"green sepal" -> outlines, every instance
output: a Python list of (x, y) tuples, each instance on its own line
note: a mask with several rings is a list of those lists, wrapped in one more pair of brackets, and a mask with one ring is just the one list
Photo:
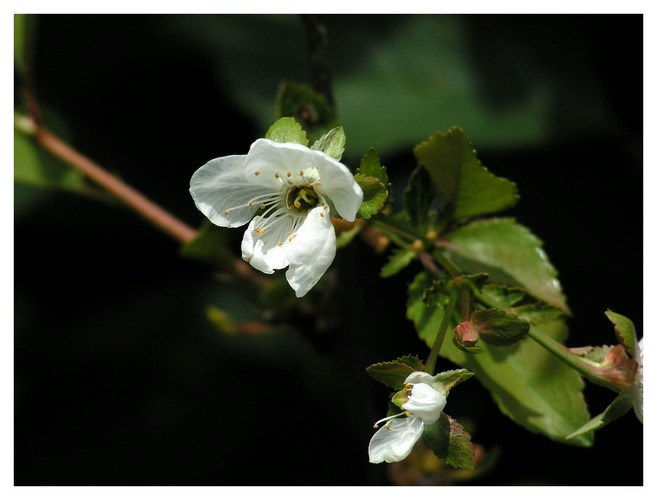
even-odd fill
[(436, 389), (442, 392), (446, 396), (448, 395), (450, 390), (455, 386), (473, 376), (475, 374), (465, 369), (457, 369), (438, 373), (434, 376), (431, 385)]
[(457, 219), (497, 212), (513, 206), (518, 200), (516, 185), (509, 180), (493, 175), (480, 163), (468, 138), (460, 127), (452, 127), (445, 134), (436, 132), (425, 141), (414, 148), (414, 153), (419, 164), (427, 170), (434, 186), (451, 206), (453, 217)]
[(380, 274), (381, 277), (386, 278), (393, 276), (409, 265), (413, 261), (416, 256), (415, 251), (408, 247), (404, 247), (393, 250), (390, 255), (387, 263), (382, 268)]
[(411, 225), (420, 228), (424, 228), (427, 224), (429, 216), (429, 211), (435, 197), (435, 193), (432, 187), (430, 177), (425, 168), (419, 166), (414, 169), (409, 178), (403, 193), (403, 205), (405, 210), (408, 215)]
[(412, 372), (424, 370), (424, 366), (420, 360), (414, 356), (407, 355), (390, 362), (383, 362), (374, 364), (366, 368), (366, 372), (373, 378), (378, 381), (397, 391), (403, 389), (405, 380)]
[(282, 117), (269, 127), (269, 128), (265, 135), (265, 138), (280, 143), (293, 143), (300, 144), (304, 146), (308, 145), (308, 140), (306, 132), (298, 122), (293, 117)]
[(366, 220), (380, 211), (384, 208), (388, 197), (388, 189), (381, 181), (374, 177), (368, 175), (358, 173), (353, 176), (363, 191), (363, 200), (357, 214)]
[(312, 144), (311, 149), (321, 151), (339, 161), (344, 153), (346, 141), (346, 136), (343, 127), (339, 126), (329, 131)]
[(292, 117), (298, 121), (308, 133), (308, 137), (313, 141), (318, 139), (332, 128), (337, 125), (335, 113), (324, 97), (307, 86), (288, 82), (282, 82), (279, 87), (276, 99), (275, 111), (277, 117)]
[(561, 309), (566, 313), (570, 313), (555, 270), (542, 247), (542, 242), (527, 228), (519, 224), (512, 218), (494, 218), (475, 221), (459, 228), (448, 234), (446, 238), (452, 245), (445, 249), (446, 253), (459, 268), (468, 273), (484, 272), (489, 274), (492, 282), (523, 288), (535, 298)]
[[(477, 344), (480, 337), (479, 334), (474, 327), (469, 321), (465, 321), (456, 326), (452, 338), (454, 345), (460, 350), (469, 353), (476, 354), (482, 352), (482, 348)], [(473, 337), (469, 340), (465, 340), (466, 333), (469, 337)], [(463, 329), (467, 329), (464, 332)]]
[(380, 159), (375, 149), (371, 148), (362, 158), (359, 166), (356, 172), (358, 174), (363, 174), (378, 179), (387, 189), (389, 185), (389, 178), (385, 167), (381, 165)]
[(506, 346), (514, 344), (526, 336), (530, 328), (529, 322), (513, 314), (497, 309), (482, 309), (474, 311), (470, 318), (471, 323), (474, 325), (480, 336), (481, 340), (489, 344), (497, 346)]
[(566, 439), (572, 439), (582, 435), (588, 434), (603, 427), (627, 413), (633, 407), (633, 402), (637, 388), (633, 386), (627, 388), (620, 392), (617, 396), (603, 412), (597, 415), (577, 430), (566, 437)]
[(439, 419), (431, 425), (426, 425), (424, 429), (423, 436), (428, 446), (432, 449), (436, 456), (452, 467), (462, 469), (474, 469), (475, 463), (474, 448), (471, 441), (471, 437), (457, 421), (442, 412)]
[(628, 318), (620, 314), (612, 312), (611, 310), (607, 310), (605, 314), (614, 326), (616, 336), (619, 342), (630, 355), (632, 358), (636, 358), (637, 340), (636, 330), (633, 322)]

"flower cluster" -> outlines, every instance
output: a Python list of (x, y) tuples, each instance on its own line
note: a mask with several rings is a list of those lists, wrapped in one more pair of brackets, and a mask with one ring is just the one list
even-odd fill
[(332, 210), (348, 221), (354, 220), (362, 202), (363, 192), (346, 166), (324, 153), (296, 143), (281, 143), (266, 139), (258, 139), (252, 145), (247, 155), (234, 155), (213, 159), (196, 171), (190, 180), (190, 192), (198, 209), (214, 224), (224, 227), (238, 227), (249, 223), (241, 244), (242, 258), (263, 273), (271, 274), (275, 270), (287, 267), (286, 278), (298, 297), (305, 295), (319, 280), (333, 261), (336, 251), (336, 235), (330, 219)]
[(415, 371), (405, 379), (405, 388), (394, 396), (393, 400), (404, 412), (382, 419), (375, 424), (375, 429), (385, 421), (385, 425), (376, 432), (371, 439), (368, 450), (370, 463), (380, 463), (384, 461), (389, 463), (404, 460), (410, 453), (415, 444), (423, 434), (426, 425), (430, 425), (437, 421), (446, 404), (446, 396), (432, 385), (434, 378), (428, 373)]

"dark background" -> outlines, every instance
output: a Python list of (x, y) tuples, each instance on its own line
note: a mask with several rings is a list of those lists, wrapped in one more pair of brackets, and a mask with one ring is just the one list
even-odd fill
[[(321, 338), (297, 328), (263, 336), (231, 337), (220, 335), (204, 317), (210, 304), (250, 315), (242, 290), (216, 281), (209, 266), (180, 258), (178, 244), (120, 206), (66, 193), (15, 186), (15, 481), (17, 485), (387, 485), (386, 466), (368, 464), (367, 449), (372, 423), (386, 413), (387, 390), (365, 375), (365, 366), (410, 352), (427, 355), (404, 314), (405, 287), (414, 269), (384, 281), (376, 276), (385, 259), (359, 241), (340, 253), (335, 264), (352, 276), (340, 314), (350, 327)], [(570, 346), (614, 342), (613, 329), (603, 313), (608, 308), (631, 318), (642, 336), (642, 15), (542, 16), (455, 16), (465, 35), (469, 67), (477, 77), (477, 96), (492, 110), (521, 99), (531, 81), (548, 81), (552, 97), (543, 140), (515, 145), (508, 140), (476, 147), (481, 161), (494, 173), (517, 182), (522, 201), (510, 212), (539, 236), (559, 274), (572, 310)], [(187, 192), (190, 175), (209, 158), (244, 152), (264, 132), (230, 85), (231, 60), (275, 44), (282, 46), (280, 60), (268, 61), (280, 72), (268, 75), (272, 110), (277, 81), (288, 78), (310, 83), (303, 30), (295, 15), (271, 26), (266, 16), (236, 16), (234, 25), (221, 16), (113, 16), (49, 15), (39, 17), (35, 70), (37, 97), (66, 120), (74, 146), (196, 228), (202, 221)], [(524, 430), (502, 416), (477, 381), (450, 395), (450, 415), (472, 419), (474, 440), (501, 453), (492, 471), (466, 484), (481, 485), (642, 485), (642, 427), (631, 413), (596, 434), (596, 444), (590, 450), (564, 446)], [(357, 70), (383, 41), (403, 32), (407, 16), (326, 16), (334, 76)], [(211, 29), (213, 22), (233, 43), (210, 55), (198, 49), (191, 31), (185, 36), (171, 28), (176, 24)], [(381, 155), (394, 180), (406, 177), (414, 165), (410, 144)], [(591, 386), (587, 390), (592, 415), (602, 410), (614, 394)], [(244, 25), (262, 34), (260, 41), (239, 37)], [(233, 232), (233, 249), (238, 250), (241, 231)], [(386, 315), (372, 314), (383, 301)], [(264, 85), (244, 77), (243, 85)]]

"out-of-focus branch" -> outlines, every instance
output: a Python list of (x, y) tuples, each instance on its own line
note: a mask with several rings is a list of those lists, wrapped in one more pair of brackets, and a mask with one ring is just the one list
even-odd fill
[(310, 66), (314, 89), (325, 98), (328, 104), (334, 108), (334, 103), (329, 65), (327, 51), (328, 39), (326, 26), (320, 22), (317, 15), (313, 14), (305, 14), (300, 16), (306, 31), (309, 46), (310, 56)]
[(172, 215), (117, 177), (111, 174), (94, 162), (74, 149), (52, 133), (28, 117), (21, 117), (16, 120), (16, 126), (26, 133), (34, 137), (40, 146), (70, 166), (83, 174), (160, 229), (185, 245), (197, 235), (197, 231)]

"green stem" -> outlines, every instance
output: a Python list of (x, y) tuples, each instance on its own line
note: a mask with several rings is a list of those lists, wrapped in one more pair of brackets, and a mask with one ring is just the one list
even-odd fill
[(407, 241), (409, 244), (416, 240), (419, 240), (426, 244), (423, 237), (405, 225), (388, 216), (381, 214), (377, 214), (376, 218), (371, 220), (374, 226), (385, 231), (388, 235), (391, 232)]
[(461, 270), (446, 256), (438, 250), (433, 252), (432, 256), (438, 263), (442, 267), (453, 277), (457, 277), (463, 274)]
[(571, 353), (565, 346), (551, 338), (533, 329), (530, 329), (527, 336), (543, 347), (553, 355), (594, 383), (610, 389), (616, 392), (623, 390), (626, 386), (616, 384), (607, 377), (597, 375), (595, 372), (595, 365), (576, 355)]
[(450, 295), (449, 301), (445, 311), (435, 339), (429, 355), (425, 364), (425, 366), (427, 373), (433, 374), (435, 370), (435, 367), (439, 352), (445, 336), (457, 300), (458, 294), (457, 290), (453, 290)]

